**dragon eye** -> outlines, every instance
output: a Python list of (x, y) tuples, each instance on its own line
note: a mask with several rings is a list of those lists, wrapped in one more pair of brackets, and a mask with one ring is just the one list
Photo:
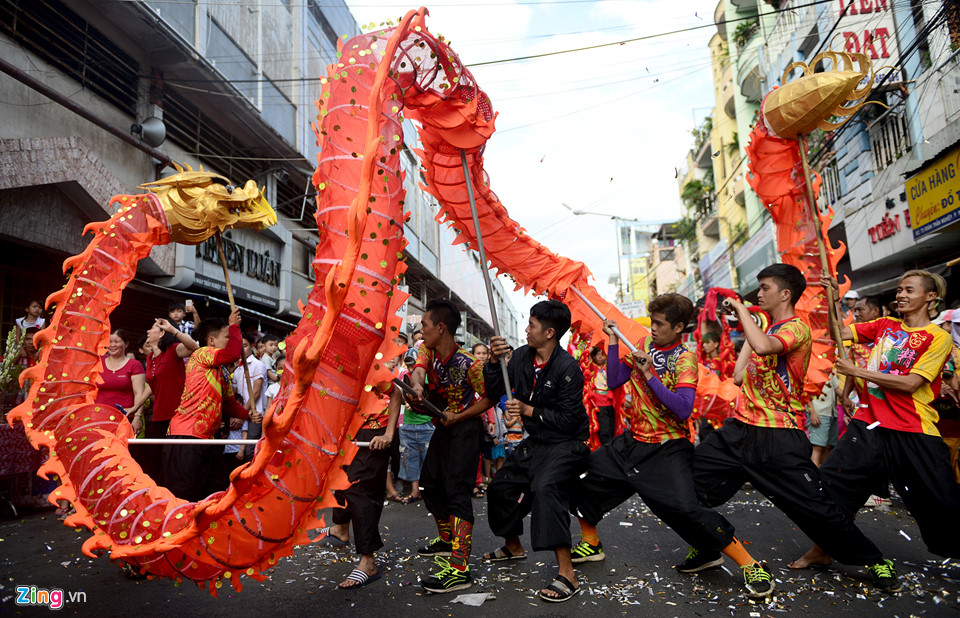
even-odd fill
[(225, 186), (225, 187), (228, 193), (232, 195), (233, 191), (234, 193), (234, 187), (231, 185), (229, 184)]

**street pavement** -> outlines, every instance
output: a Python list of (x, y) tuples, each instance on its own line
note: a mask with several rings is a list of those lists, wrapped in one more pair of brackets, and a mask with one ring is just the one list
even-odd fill
[(553, 554), (538, 552), (521, 561), (482, 565), (478, 556), (499, 546), (487, 525), (485, 500), (474, 500), (477, 515), (472, 566), (475, 584), (467, 593), (492, 592), (496, 597), (477, 608), (453, 603), (458, 593), (441, 595), (425, 594), (418, 585), (418, 576), (433, 565), (416, 555), (416, 549), (434, 535), (435, 527), (422, 502), (406, 505), (391, 502), (385, 507), (381, 525), (385, 546), (377, 556), (384, 577), (360, 590), (340, 591), (335, 586), (352, 569), (355, 559), (349, 549), (334, 549), (321, 542), (296, 549), (295, 555), (281, 561), (263, 584), (246, 578), (242, 593), (224, 585), (217, 599), (188, 582), (178, 586), (167, 580), (128, 580), (107, 558), (89, 559), (79, 551), (89, 532), (66, 528), (50, 509), (0, 521), (0, 615), (49, 615), (49, 608), (15, 606), (17, 585), (86, 593), (86, 602), (67, 603), (58, 613), (98, 616), (332, 616), (572, 616), (576, 615), (715, 616), (743, 616), (747, 617), (832, 614), (841, 611), (860, 616), (960, 616), (960, 561), (947, 561), (926, 552), (915, 524), (896, 499), (892, 510), (865, 509), (858, 515), (858, 524), (896, 563), (905, 585), (901, 593), (889, 596), (872, 588), (864, 569), (839, 565), (823, 570), (790, 571), (786, 564), (807, 549), (810, 541), (756, 491), (745, 489), (720, 510), (737, 527), (738, 535), (754, 556), (768, 561), (773, 570), (777, 589), (771, 603), (753, 604), (743, 597), (739, 573), (729, 560), (723, 567), (693, 576), (679, 574), (671, 567), (685, 557), (687, 546), (635, 498), (608, 515), (598, 528), (608, 558), (577, 568), (583, 593), (564, 604), (547, 604), (535, 596), (556, 572)]

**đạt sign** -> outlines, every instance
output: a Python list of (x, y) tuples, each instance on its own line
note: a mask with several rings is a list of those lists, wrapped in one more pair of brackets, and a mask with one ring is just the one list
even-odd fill
[(960, 179), (957, 174), (960, 169), (960, 146), (936, 158), (933, 162), (908, 180), (905, 184), (914, 238), (918, 239), (939, 229), (960, 220)]

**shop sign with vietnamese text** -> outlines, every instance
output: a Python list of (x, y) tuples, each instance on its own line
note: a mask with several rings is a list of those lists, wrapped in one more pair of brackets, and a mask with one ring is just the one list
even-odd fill
[(930, 165), (905, 182), (910, 212), (910, 217), (914, 238), (918, 239), (950, 224), (960, 220), (960, 179), (956, 176), (960, 165), (960, 148), (956, 148), (939, 157)]

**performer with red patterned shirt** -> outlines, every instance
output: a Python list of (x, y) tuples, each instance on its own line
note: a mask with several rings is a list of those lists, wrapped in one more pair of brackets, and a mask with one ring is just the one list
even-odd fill
[[(854, 342), (874, 342), (866, 369), (846, 359), (837, 360), (838, 373), (866, 381), (866, 406), (858, 409), (845, 434), (821, 468), (824, 486), (830, 496), (853, 517), (873, 488), (889, 481), (894, 485), (917, 524), (928, 550), (937, 555), (955, 558), (960, 557), (960, 535), (956, 535), (956, 525), (960, 518), (960, 486), (956, 483), (950, 463), (950, 453), (936, 426), (939, 416), (932, 404), (940, 392), (943, 368), (953, 347), (950, 334), (930, 322), (946, 292), (946, 284), (940, 276), (921, 270), (909, 270), (900, 277), (896, 295), (897, 308), (903, 319), (886, 317), (841, 328), (841, 336)], [(814, 547), (801, 559), (809, 564), (829, 564), (833, 553), (827, 548)], [(826, 278), (823, 284), (836, 286), (836, 281)]]
[[(332, 527), (322, 531), (344, 543), (349, 541), (349, 524), (353, 524), (355, 550), (361, 557), (358, 566), (337, 586), (341, 589), (351, 589), (365, 586), (380, 577), (373, 553), (384, 546), (378, 528), (385, 498), (387, 472), (391, 454), (390, 447), (394, 438), (402, 400), (401, 392), (390, 382), (381, 382), (374, 387), (383, 405), (367, 416), (354, 438), (356, 442), (369, 442), (369, 447), (360, 447), (351, 463), (344, 468), (351, 485), (345, 489), (334, 491), (334, 497), (341, 506), (332, 510)], [(387, 368), (394, 372), (400, 356), (386, 362)]]
[[(863, 380), (849, 379), (845, 376), (839, 376), (843, 382), (843, 392), (841, 396), (841, 402), (849, 420), (855, 413), (859, 402), (866, 402)], [(856, 323), (860, 323), (872, 321), (882, 317), (882, 309), (880, 300), (875, 296), (865, 296), (857, 300), (852, 311)], [(866, 368), (873, 346), (873, 342), (861, 342), (851, 343), (849, 348), (849, 357), (858, 367)], [(855, 390), (859, 399), (856, 403), (849, 397)]]
[[(735, 369), (734, 380), (744, 386), (736, 413), (723, 427), (709, 434), (695, 449), (693, 468), (698, 497), (706, 506), (715, 507), (725, 503), (748, 481), (782, 511), (807, 535), (849, 564), (869, 565), (875, 584), (888, 591), (898, 584), (895, 571), (891, 577), (881, 553), (854, 524), (852, 516), (824, 496), (818, 469), (811, 460), (812, 447), (803, 429), (801, 396), (812, 346), (810, 328), (796, 317), (794, 307), (807, 286), (804, 275), (793, 265), (777, 264), (764, 268), (757, 276), (759, 283), (758, 306), (770, 316), (772, 324), (765, 333), (751, 318), (749, 309), (733, 298), (726, 302), (736, 313), (743, 327), (746, 340)], [(694, 548), (681, 570), (692, 571), (720, 564), (718, 554)]]
[(459, 346), (454, 337), (461, 320), (458, 308), (449, 300), (435, 299), (428, 302), (422, 321), (422, 343), (419, 347), (417, 361), (411, 376), (411, 385), (421, 402), (428, 387), (446, 403), (443, 419), (438, 420), (424, 460), (420, 480), (421, 492), (426, 506), (436, 520), (438, 536), (417, 552), (422, 557), (434, 557), (440, 571), (420, 579), (425, 590), (436, 593), (451, 592), (473, 585), (469, 567), (474, 519), (472, 499), (480, 453), (483, 424), (479, 416), (493, 405), (484, 390), (483, 365), (471, 354)]
[(596, 427), (594, 432), (594, 423), (591, 421), (591, 432), (590, 445), (592, 449), (609, 443), (616, 434), (617, 416), (614, 400), (613, 388), (609, 387), (607, 375), (607, 356), (602, 346), (596, 346), (591, 349), (588, 362), (584, 365), (584, 402), (591, 419), (596, 418)]
[(582, 541), (571, 551), (574, 563), (603, 560), (605, 556), (595, 527), (603, 517), (636, 493), (658, 517), (689, 543), (712, 553), (726, 553), (743, 567), (748, 596), (758, 598), (769, 596), (773, 588), (772, 578), (758, 575), (755, 571), (765, 571), (734, 536), (734, 527), (721, 515), (698, 503), (692, 475), (693, 446), (689, 440), (686, 419), (692, 414), (698, 371), (697, 356), (682, 345), (681, 334), (695, 313), (692, 302), (682, 295), (670, 293), (658, 296), (649, 303), (652, 334), (637, 344), (640, 351), (622, 361), (618, 358), (619, 344), (613, 330), (616, 322), (605, 320), (604, 332), (609, 335), (607, 372), (610, 386), (629, 389), (635, 404), (627, 417), (628, 427), (609, 444), (592, 453), (588, 460), (587, 473), (580, 478), (573, 493), (572, 509), (580, 520)]
[[(242, 352), (239, 309), (234, 309), (226, 322), (219, 318), (209, 318), (201, 322), (194, 332), (203, 346), (192, 353), (187, 363), (185, 385), (180, 405), (170, 422), (168, 435), (185, 439), (212, 439), (219, 429), (224, 416), (249, 419), (249, 411), (234, 398), (230, 377), (225, 374), (225, 367), (240, 359)], [(221, 477), (223, 446), (163, 445), (163, 477), (167, 488), (177, 497), (191, 501), (198, 501), (223, 488), (216, 485)]]
[(720, 334), (714, 331), (708, 331), (702, 335), (702, 344), (704, 359), (703, 363), (708, 369), (712, 371), (721, 378), (727, 377), (726, 374), (724, 361), (719, 352), (720, 342)]

